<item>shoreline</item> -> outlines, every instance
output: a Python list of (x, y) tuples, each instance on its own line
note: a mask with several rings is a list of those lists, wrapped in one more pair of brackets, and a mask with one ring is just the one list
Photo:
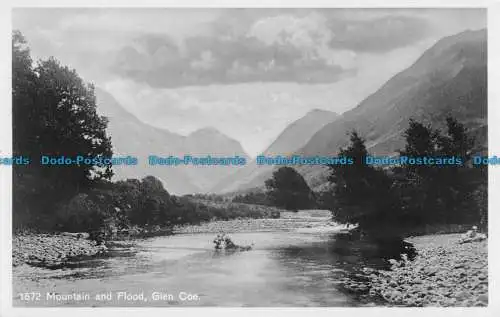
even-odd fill
[(404, 255), (400, 261), (392, 259), (388, 261), (392, 264), (390, 270), (377, 270), (364, 268), (359, 281), (346, 281), (344, 286), (348, 292), (360, 294), (365, 297), (382, 299), (392, 306), (417, 307), (482, 307), (488, 305), (488, 265), (487, 240), (482, 241), (458, 244), (461, 234), (436, 234), (413, 237), (404, 240), (413, 244), (418, 254), (410, 261)]
[(106, 253), (107, 247), (103, 244), (99, 244), (95, 241), (73, 235), (38, 233), (28, 233), (24, 234), (17, 234), (13, 235), (12, 248), (12, 266), (15, 267), (25, 264), (36, 267), (42, 267), (52, 269), (56, 269), (62, 267), (70, 261), (87, 257), (95, 257)]
[[(462, 234), (429, 234), (404, 239), (415, 247), (417, 254), (410, 262), (403, 255), (402, 260), (389, 260), (392, 267), (388, 270), (377, 270), (370, 268), (363, 268), (355, 277), (345, 277), (341, 283), (347, 292), (358, 295), (363, 301), (381, 301), (391, 306), (420, 307), (424, 306), (439, 307), (472, 307), (488, 305), (488, 285), (487, 240), (462, 244), (457, 243)], [(13, 267), (25, 263), (32, 266), (48, 268), (59, 268), (69, 261), (81, 258), (98, 256), (106, 253), (107, 249), (105, 245), (99, 245), (94, 241), (62, 234), (22, 234), (13, 236)], [(278, 219), (265, 218), (261, 219), (237, 219), (226, 221), (214, 221), (201, 224), (173, 227), (172, 234), (215, 234), (222, 233), (285, 231), (310, 232), (322, 232), (326, 231), (345, 232), (345, 228), (327, 220), (323, 217), (297, 217), (297, 213)]]

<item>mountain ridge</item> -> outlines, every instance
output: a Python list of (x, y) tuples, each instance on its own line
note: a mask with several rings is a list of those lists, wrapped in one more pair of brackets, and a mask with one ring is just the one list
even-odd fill
[[(324, 156), (337, 155), (339, 149), (348, 144), (348, 132), (355, 130), (365, 139), (368, 150), (375, 155), (392, 155), (404, 146), (403, 131), (407, 128), (409, 119), (412, 118), (432, 124), (433, 128), (444, 129), (446, 115), (452, 115), (465, 124), (478, 138), (478, 144), (485, 148), (487, 138), (487, 31), (483, 29), (475, 31), (467, 31), (442, 38), (429, 48), (409, 67), (401, 71), (386, 82), (376, 91), (368, 96), (355, 107), (318, 129), (301, 148), (296, 150), (294, 154), (306, 156), (326, 155)], [(303, 175), (312, 187), (322, 186), (326, 182), (325, 167), (300, 166), (296, 169)], [(232, 189), (233, 192), (254, 187), (262, 187), (264, 180), (270, 177), (273, 169), (268, 169), (253, 179), (247, 179), (244, 185)]]
[[(339, 114), (323, 109), (312, 109), (302, 117), (290, 123), (260, 155), (288, 155), (297, 150), (308, 141), (311, 136), (321, 127), (337, 118)], [(235, 190), (237, 186), (245, 186), (245, 183), (250, 181), (255, 178), (262, 178), (262, 175), (266, 175), (272, 168), (272, 166), (258, 166), (254, 159), (241, 169), (233, 174), (223, 179), (213, 187), (211, 189), (212, 192), (229, 192)]]
[[(135, 166), (114, 166), (115, 179), (140, 178), (149, 175), (157, 177), (163, 182), (166, 189), (175, 194), (182, 194), (204, 192), (218, 180), (233, 172), (229, 167), (204, 167), (188, 165), (184, 166), (150, 166), (147, 161), (148, 155), (154, 155), (166, 157), (171, 156), (183, 156), (187, 154), (198, 155), (215, 153), (226, 156), (238, 155), (247, 157), (240, 143), (212, 127), (212, 133), (217, 133), (217, 139), (213, 140), (213, 135), (204, 135), (205, 139), (200, 140), (201, 134), (184, 136), (143, 122), (119, 104), (117, 100), (108, 92), (96, 86), (97, 111), (108, 118), (108, 125), (107, 132), (111, 137), (114, 155), (131, 155), (139, 158), (139, 164)], [(202, 128), (200, 134), (207, 131)]]

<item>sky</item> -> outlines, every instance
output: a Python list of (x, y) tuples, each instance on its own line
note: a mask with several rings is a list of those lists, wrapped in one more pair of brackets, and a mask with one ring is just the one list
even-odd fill
[(173, 9), (149, 8), (141, 9), (95, 8), (81, 9), (36, 8), (18, 8), (13, 10), (13, 27), (25, 35), (35, 60), (53, 56), (77, 71), (84, 79), (109, 92), (129, 111), (146, 123), (183, 135), (210, 126), (239, 141), (248, 154), (255, 156), (264, 150), (287, 125), (303, 116), (312, 109), (323, 109), (341, 113), (354, 107), (393, 76), (409, 66), (439, 39), (469, 29), (474, 30), (486, 27), (486, 11), (482, 9), (216, 9)]

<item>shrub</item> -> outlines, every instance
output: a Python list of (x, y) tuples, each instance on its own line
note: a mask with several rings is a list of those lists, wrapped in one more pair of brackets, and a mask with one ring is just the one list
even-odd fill
[(81, 193), (83, 194), (78, 194), (72, 198), (66, 203), (60, 205), (56, 212), (57, 224), (58, 229), (73, 232), (80, 232), (82, 231), (89, 232), (97, 230), (101, 227), (104, 222), (105, 215), (98, 204), (89, 197), (89, 195)]
[(295, 210), (309, 208), (313, 205), (314, 200), (312, 191), (302, 176), (294, 169), (290, 167), (284, 166), (275, 171), (270, 179), (266, 180), (265, 183), (267, 190), (267, 195), (270, 202), (275, 206), (289, 210)]

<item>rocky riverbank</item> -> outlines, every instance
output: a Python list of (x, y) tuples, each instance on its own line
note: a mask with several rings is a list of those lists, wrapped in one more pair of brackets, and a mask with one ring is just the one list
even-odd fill
[(402, 261), (390, 260), (391, 269), (387, 271), (381, 270), (373, 270), (365, 268), (357, 281), (345, 281), (345, 287), (350, 291), (364, 294), (371, 297), (378, 297), (395, 306), (454, 306), (458, 307), (487, 306), (488, 302), (488, 288), (487, 241), (474, 242), (459, 244), (460, 234), (447, 234), (445, 235), (431, 235), (411, 238), (406, 240), (414, 245), (418, 253), (414, 260), (410, 262), (404, 255)]
[(12, 260), (13, 266), (18, 266), (22, 264), (51, 268), (57, 268), (62, 266), (68, 261), (76, 258), (89, 257), (105, 253), (107, 249), (104, 244), (99, 244), (95, 241), (89, 240), (82, 236), (75, 235), (33, 234), (17, 234), (13, 236), (12, 255)]

